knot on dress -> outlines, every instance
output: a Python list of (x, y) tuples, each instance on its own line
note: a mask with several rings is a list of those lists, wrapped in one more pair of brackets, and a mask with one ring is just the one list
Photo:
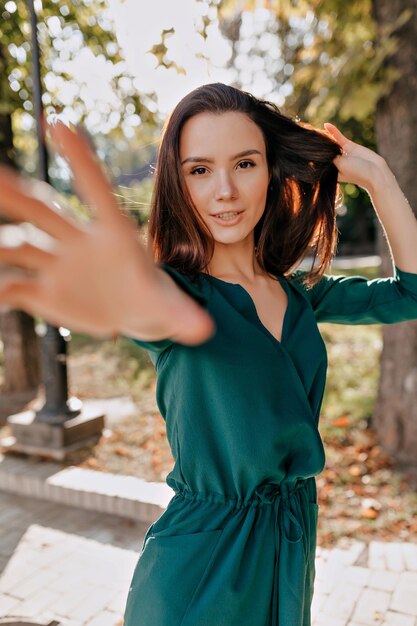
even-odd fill
[(265, 483), (260, 485), (254, 490), (258, 500), (265, 504), (272, 505), (275, 511), (276, 523), (279, 528), (281, 536), (291, 543), (297, 543), (301, 541), (303, 537), (303, 528), (291, 509), (291, 500), (299, 489), (304, 486), (303, 481), (294, 485), (287, 483)]

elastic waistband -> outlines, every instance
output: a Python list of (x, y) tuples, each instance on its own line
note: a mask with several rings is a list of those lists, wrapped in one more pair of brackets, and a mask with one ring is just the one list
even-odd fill
[(261, 484), (254, 489), (253, 493), (249, 493), (244, 496), (240, 496), (237, 494), (224, 494), (212, 491), (194, 491), (183, 485), (179, 485), (175, 480), (168, 484), (175, 492), (175, 497), (181, 497), (189, 499), (230, 505), (234, 508), (249, 507), (247, 506), (271, 505), (278, 499), (288, 500), (299, 490), (307, 488), (308, 479), (299, 479), (295, 481), (276, 483), (267, 482)]

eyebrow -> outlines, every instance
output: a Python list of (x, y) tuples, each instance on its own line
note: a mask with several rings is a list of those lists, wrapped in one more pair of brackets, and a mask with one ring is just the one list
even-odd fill
[[(193, 157), (189, 157), (182, 161), (181, 165), (190, 162), (199, 163), (203, 162), (208, 163), (214, 163), (213, 159), (210, 159), (206, 157), (191, 156)], [(238, 158), (255, 154), (262, 155), (260, 151), (256, 149), (248, 149), (250, 150), (245, 150), (231, 157), (230, 162)]]

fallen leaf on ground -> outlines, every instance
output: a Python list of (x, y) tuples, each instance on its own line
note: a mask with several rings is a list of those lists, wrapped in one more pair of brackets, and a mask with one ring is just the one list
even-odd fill
[(348, 415), (344, 415), (339, 417), (332, 420), (332, 425), (338, 427), (345, 427), (349, 426), (350, 422), (350, 420)]
[(134, 456), (132, 452), (127, 447), (120, 445), (119, 445), (114, 448), (115, 455), (116, 454), (123, 457), (129, 458), (133, 458)]

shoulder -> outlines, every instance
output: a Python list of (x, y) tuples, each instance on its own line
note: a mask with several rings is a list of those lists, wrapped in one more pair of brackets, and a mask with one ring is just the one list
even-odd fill
[(189, 295), (193, 297), (203, 305), (207, 304), (209, 298), (208, 295), (207, 285), (201, 273), (197, 272), (193, 273), (183, 272), (166, 263), (159, 263), (158, 266), (168, 274), (176, 283), (180, 287)]
[(293, 286), (296, 290), (307, 298), (311, 300), (311, 295), (314, 293), (316, 285), (311, 286), (308, 281), (310, 272), (301, 269), (297, 269), (286, 275), (284, 275), (284, 278), (289, 285)]

